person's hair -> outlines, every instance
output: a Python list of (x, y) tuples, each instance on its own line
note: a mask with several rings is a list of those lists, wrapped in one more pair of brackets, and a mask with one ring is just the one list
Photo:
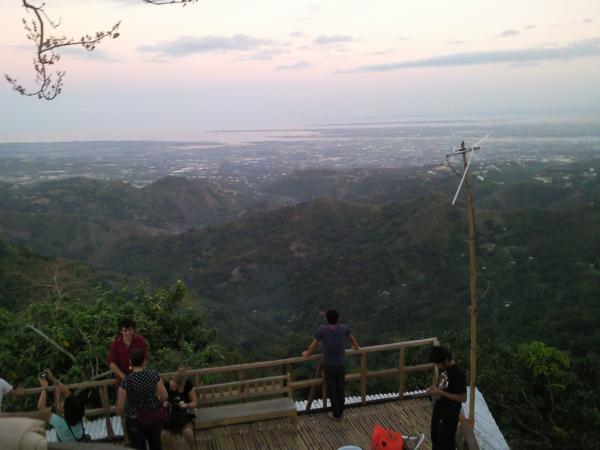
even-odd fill
[(329, 309), (326, 314), (326, 318), (328, 323), (332, 325), (334, 325), (338, 322), (339, 318), (339, 313), (334, 309)]
[(64, 401), (64, 418), (68, 425), (72, 427), (76, 425), (81, 422), (83, 418), (85, 413), (85, 409), (83, 401), (75, 395), (71, 395), (66, 397)]
[(143, 349), (138, 347), (134, 347), (136, 348), (133, 348), (130, 354), (130, 359), (132, 366), (137, 367), (141, 367), (143, 364), (145, 357), (145, 353)]
[(435, 346), (431, 349), (429, 357), (430, 362), (437, 364), (443, 363), (447, 361), (451, 361), (453, 357), (452, 353), (446, 348), (441, 346)]
[(123, 319), (119, 321), (118, 326), (119, 331), (120, 331), (124, 328), (133, 328), (135, 331), (136, 325), (136, 324), (134, 320), (130, 318), (123, 318)]
[(188, 369), (184, 367), (180, 367), (175, 374), (172, 378), (178, 386), (184, 386), (187, 379), (188, 375), (187, 376)]

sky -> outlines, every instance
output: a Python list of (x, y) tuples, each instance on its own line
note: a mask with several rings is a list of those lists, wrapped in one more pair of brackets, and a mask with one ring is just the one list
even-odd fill
[[(120, 20), (120, 37), (103, 41), (92, 53), (78, 48), (63, 49), (57, 69), (66, 71), (63, 92), (52, 102), (18, 95), (4, 79), (0, 81), (0, 142), (100, 139), (196, 139), (206, 130), (298, 128), (313, 124), (403, 120), (456, 119), (535, 114), (546, 115), (600, 117), (600, 0), (424, 0), (411, 2), (400, 0), (200, 0), (192, 5), (150, 5), (138, 0), (46, 0), (46, 14), (60, 26), (52, 33), (74, 37), (107, 29)], [(19, 0), (0, 0), (2, 11), (0, 22), (0, 72), (17, 79), (27, 87), (35, 88), (32, 61), (34, 50), (23, 29), (22, 18), (30, 18)]]

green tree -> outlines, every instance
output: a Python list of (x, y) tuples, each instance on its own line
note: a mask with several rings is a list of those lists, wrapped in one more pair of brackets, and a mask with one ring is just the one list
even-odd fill
[(26, 385), (34, 384), (38, 372), (48, 366), (68, 382), (81, 381), (98, 375), (108, 370), (107, 360), (108, 346), (117, 333), (118, 321), (124, 317), (132, 317), (137, 323), (137, 331), (148, 339), (151, 355), (151, 366), (163, 370), (174, 370), (180, 365), (201, 367), (222, 359), (221, 350), (215, 345), (216, 331), (203, 326), (203, 316), (198, 309), (185, 304), (186, 289), (182, 282), (178, 281), (169, 289), (150, 290), (143, 283), (133, 295), (124, 291), (116, 293), (105, 289), (98, 289), (85, 300), (65, 295), (56, 295), (43, 301), (33, 303), (19, 313), (0, 308), (0, 323), (4, 324), (0, 332), (0, 366), (5, 377), (22, 380)]

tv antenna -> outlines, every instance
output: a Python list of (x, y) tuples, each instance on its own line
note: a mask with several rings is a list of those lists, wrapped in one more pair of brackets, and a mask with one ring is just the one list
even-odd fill
[[(475, 152), (480, 150), (480, 144), (490, 136), (486, 135), (471, 147), (466, 147), (463, 140), (459, 149), (453, 148), (452, 152), (446, 155), (446, 162), (449, 167), (460, 179), (459, 185), (453, 198), (451, 204), (454, 205), (464, 183), (466, 187), (469, 259), (470, 311), (470, 376), (469, 399), (469, 416), (468, 420), (473, 428), (475, 424), (475, 394), (477, 359), (477, 299), (476, 280), (477, 276), (476, 263), (475, 227), (472, 194), (471, 188), (468, 175), (468, 171), (474, 156)], [(457, 156), (462, 156), (463, 166), (462, 176), (451, 164), (450, 160)]]

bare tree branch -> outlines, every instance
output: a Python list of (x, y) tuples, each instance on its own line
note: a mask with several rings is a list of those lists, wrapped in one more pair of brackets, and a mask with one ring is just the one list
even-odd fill
[(76, 359), (71, 353), (66, 350), (55, 341), (33, 325), (29, 324), (25, 326), (27, 327), (39, 335), (46, 340), (60, 351), (66, 355), (75, 363), (76, 363)]
[(32, 12), (36, 18), (29, 20), (23, 19), (24, 28), (27, 32), (27, 38), (35, 43), (36, 49), (36, 54), (33, 60), (34, 69), (36, 76), (37, 91), (29, 91), (14, 78), (6, 74), (5, 77), (15, 91), (22, 95), (31, 96), (36, 96), (40, 99), (52, 100), (61, 92), (65, 71), (56, 71), (54, 74), (50, 73), (49, 66), (56, 64), (60, 61), (60, 55), (53, 51), (58, 48), (70, 46), (80, 46), (89, 51), (94, 50), (96, 45), (104, 39), (110, 37), (115, 38), (119, 36), (118, 29), (121, 22), (117, 22), (110, 30), (96, 32), (93, 36), (88, 34), (77, 39), (64, 36), (59, 37), (46, 35), (47, 26), (56, 29), (60, 26), (60, 22), (55, 23), (49, 18), (44, 9), (45, 3), (38, 6), (33, 5), (27, 0), (22, 0), (23, 6), (28, 13)]

